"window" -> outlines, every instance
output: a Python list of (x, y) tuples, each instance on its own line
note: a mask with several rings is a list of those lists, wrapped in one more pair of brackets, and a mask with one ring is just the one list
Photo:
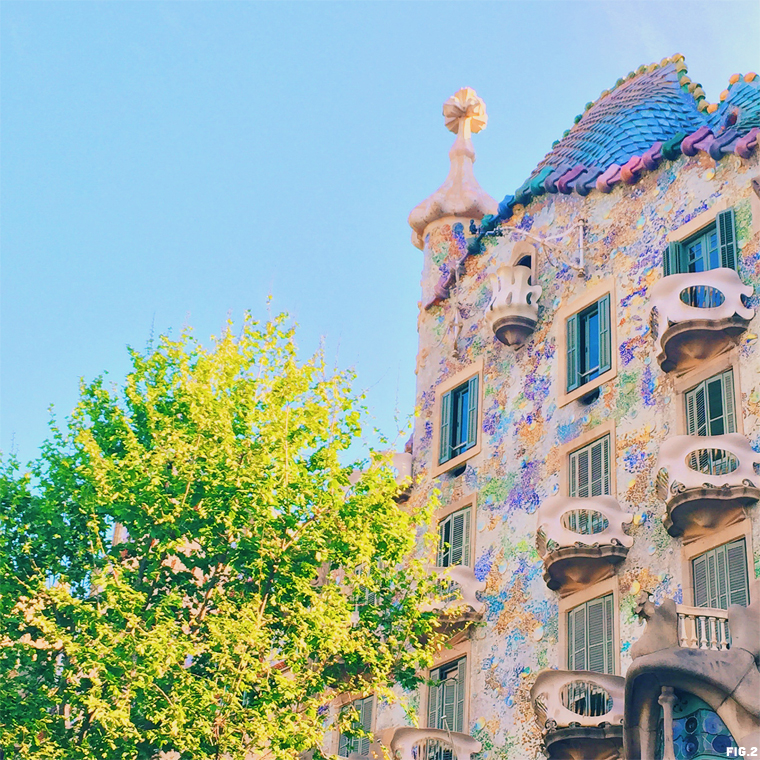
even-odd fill
[(571, 609), (567, 614), (568, 670), (588, 670), (603, 673), (615, 673), (613, 620), (614, 600), (613, 594), (608, 594)]
[[(348, 755), (355, 752), (364, 755), (368, 755), (370, 748), (370, 741), (369, 737), (355, 737), (341, 733), (339, 741), (339, 746), (338, 755), (344, 757), (348, 757)], [(353, 701), (351, 705), (358, 715), (358, 719), (353, 722), (353, 729), (361, 729), (365, 732), (371, 731), (372, 719), (372, 709), (373, 697), (371, 696), (365, 698)]]
[[(664, 257), (664, 276), (680, 273), (702, 272), (722, 267), (733, 269), (737, 268), (735, 224), (733, 209), (728, 209), (717, 214), (715, 221), (684, 240), (670, 243)], [(699, 304), (695, 303), (691, 305), (707, 306), (712, 304)]]
[(471, 511), (468, 507), (449, 515), (440, 522), (438, 528), (439, 532), (438, 567), (448, 567), (456, 565), (470, 566), (470, 529)]
[(610, 295), (608, 294), (567, 319), (566, 325), (567, 392), (572, 391), (588, 383), (611, 369)]
[(749, 590), (746, 545), (746, 539), (742, 538), (710, 550), (692, 560), (692, 575), (695, 606), (726, 609), (733, 604), (744, 606), (749, 605)]
[(431, 671), (430, 677), (432, 682), (429, 689), (428, 706), (428, 727), (446, 730), (453, 732), (464, 732), (464, 717), (466, 674), (466, 658), (462, 658)]
[(606, 435), (569, 454), (569, 483), (568, 488), (570, 497), (590, 497), (610, 494), (610, 436)]
[(705, 380), (685, 393), (687, 435), (713, 436), (736, 432), (736, 422), (734, 398), (734, 385), (733, 370), (729, 369), (721, 373)]
[(444, 394), (441, 398), (441, 419), (439, 464), (444, 464), (477, 445), (478, 414), (478, 394), (479, 376), (475, 375), (467, 381)]

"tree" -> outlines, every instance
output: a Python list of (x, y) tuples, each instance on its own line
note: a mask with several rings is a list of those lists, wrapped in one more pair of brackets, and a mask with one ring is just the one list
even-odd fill
[(350, 373), (327, 373), (322, 354), (299, 364), (293, 334), (282, 316), (262, 326), (247, 316), (237, 338), (230, 327), (206, 350), (186, 331), (177, 341), (164, 337), (144, 355), (131, 349), (131, 370), (121, 391), (107, 387), (102, 377), (81, 388), (81, 400), (64, 426), (51, 425), (52, 435), (27, 473), (13, 459), (3, 464), (0, 482), (0, 744), (7, 760), (182, 757), (242, 759), (253, 754), (286, 759), (319, 745), (324, 733), (324, 705), (333, 695), (388, 690), (392, 682), (410, 688), (440, 642), (432, 614), (419, 609), (432, 584), (416, 551), (418, 530), (430, 518), (430, 510), (397, 503), (398, 488), (387, 457), (373, 451), (362, 464), (340, 462), (361, 435), (361, 400), (352, 394)]

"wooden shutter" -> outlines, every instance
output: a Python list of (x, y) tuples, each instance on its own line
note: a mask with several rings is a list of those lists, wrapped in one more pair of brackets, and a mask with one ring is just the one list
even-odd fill
[(465, 732), (464, 719), (464, 713), (466, 690), (466, 658), (461, 658), (458, 663), (457, 682), (457, 696), (454, 725), (452, 731)]
[(568, 614), (568, 644), (569, 648), (568, 657), (568, 670), (586, 670), (587, 666), (586, 611), (585, 604), (572, 610)]
[(569, 455), (569, 496), (583, 498), (591, 496), (610, 495), (610, 435), (606, 435)]
[(448, 567), (450, 563), (450, 540), (447, 540), (446, 533), (447, 533), (446, 528), (449, 527), (449, 535), (451, 522), (449, 515), (438, 524), (439, 538), (439, 543), (437, 565), (440, 567)]
[(439, 705), (441, 693), (441, 686), (439, 682), (440, 673), (439, 668), (431, 672), (431, 684), (429, 688), (428, 701), (428, 728), (438, 728), (438, 718), (440, 711)]
[(694, 605), (698, 607), (709, 607), (707, 568), (707, 559), (706, 555), (702, 555), (692, 560), (692, 569), (694, 600)]
[(614, 662), (615, 664), (614, 653), (614, 599), (613, 595), (608, 595), (604, 598), (605, 608), (605, 629), (606, 655), (605, 672), (613, 675), (615, 671)]
[(726, 433), (732, 433), (736, 432), (736, 419), (734, 399), (734, 392), (733, 371), (729, 369), (721, 377), (722, 382), (723, 408), (724, 425)]
[(707, 419), (706, 396), (706, 388), (705, 383), (702, 383), (685, 394), (687, 430), (687, 435), (707, 435)]
[[(470, 562), (470, 509), (466, 508), (448, 516), (439, 523), (439, 538), (438, 565), (442, 567), (457, 565), (469, 566)], [(448, 531), (448, 541), (446, 536)]]
[(728, 580), (728, 605), (737, 604), (743, 606), (749, 606), (749, 595), (746, 548), (745, 538), (726, 544), (726, 553)]
[(442, 464), (451, 459), (451, 438), (452, 396), (452, 392), (447, 392), (442, 397), (441, 404), (440, 441), (439, 464)]
[(717, 601), (715, 606), (721, 609), (728, 609), (728, 574), (726, 552), (726, 545), (715, 548), (716, 561), (715, 565), (716, 569), (716, 597)]
[[(370, 696), (360, 701), (360, 716), (361, 726), (364, 731), (368, 733), (371, 731), (372, 723), (372, 706), (373, 698)], [(358, 752), (363, 755), (368, 755), (370, 750), (370, 738), (365, 736), (360, 739), (359, 743)]]
[(720, 252), (722, 266), (728, 268), (736, 270), (737, 266), (735, 225), (734, 210), (731, 208), (717, 214), (716, 223), (718, 235), (718, 241)]
[(478, 395), (479, 377), (475, 374), (468, 382), (468, 399), (467, 422), (467, 437), (466, 450), (473, 447), (477, 444), (478, 420)]
[(442, 688), (441, 713), (439, 717), (439, 727), (445, 730), (454, 731), (454, 725), (456, 712), (457, 698), (457, 683), (455, 679), (449, 676), (443, 683)]
[(579, 315), (575, 314), (567, 320), (566, 348), (567, 354), (566, 358), (567, 364), (567, 391), (569, 392), (579, 387), (580, 381), (579, 321)]
[(598, 301), (599, 348), (599, 375), (611, 369), (611, 336), (610, 323), (611, 319), (610, 306), (610, 295), (608, 294)]
[(588, 643), (588, 661), (587, 670), (603, 673), (607, 671), (605, 666), (607, 643), (605, 635), (605, 598), (588, 601), (587, 606), (586, 634)]
[(671, 242), (665, 251), (663, 256), (664, 276), (679, 273), (680, 269), (680, 244)]
[(339, 744), (338, 755), (342, 757), (347, 757), (350, 751), (349, 747), (350, 741), (349, 737), (345, 734), (341, 732), (339, 739)]

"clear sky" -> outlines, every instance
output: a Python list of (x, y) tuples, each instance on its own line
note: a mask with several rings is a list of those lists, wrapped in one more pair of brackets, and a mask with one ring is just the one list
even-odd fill
[(404, 416), (413, 410), (421, 252), (411, 246), (408, 212), (438, 187), (446, 175), (452, 135), (444, 129), (440, 106), (460, 87), (472, 86), (486, 102), (490, 124), (474, 138), (479, 182), (498, 201), (518, 187), (586, 104), (631, 70), (678, 52), (714, 102), (732, 74), (760, 69), (760, 2), (739, 2), (367, 2), (5, 2), (1, 4), (2, 171), (0, 175), (2, 281), (0, 449), (32, 459), (47, 434), (48, 405), (65, 417), (77, 401), (79, 377), (89, 380), (105, 370), (117, 382), (128, 369), (126, 344), (144, 348), (151, 331), (176, 333), (188, 322), (201, 340), (219, 332), (229, 313), (238, 320), (246, 308), (264, 319), (269, 292), (275, 311), (286, 310), (299, 322), (299, 343), (305, 356), (325, 337), (328, 357), (356, 369), (378, 427), (392, 436), (395, 408)]

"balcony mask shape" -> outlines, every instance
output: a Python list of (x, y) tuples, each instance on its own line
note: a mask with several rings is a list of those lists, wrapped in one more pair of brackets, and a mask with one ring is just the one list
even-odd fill
[(605, 495), (582, 498), (559, 496), (550, 497), (543, 502), (537, 512), (537, 547), (545, 566), (544, 578), (549, 588), (560, 591), (563, 596), (586, 587), (612, 574), (615, 566), (624, 560), (634, 540), (624, 532), (624, 526), (632, 522), (633, 516), (623, 511), (615, 497)]
[(482, 618), (485, 611), (485, 605), (477, 599), (476, 593), (484, 591), (486, 586), (485, 582), (478, 581), (472, 568), (464, 565), (453, 565), (448, 567), (432, 567), (431, 571), (438, 575), (442, 585), (447, 587), (444, 591), (442, 599), (432, 601), (422, 607), (423, 611), (438, 610), (445, 614), (459, 612), (451, 622)]
[(397, 760), (420, 760), (426, 757), (423, 750), (432, 744), (435, 748), (432, 753), (427, 755), (428, 760), (439, 757), (443, 760), (447, 758), (454, 760), (470, 760), (471, 755), (480, 752), (482, 748), (482, 744), (468, 734), (440, 729), (405, 727), (401, 727), (385, 731), (382, 736), (383, 744), (391, 750), (391, 757)]
[(760, 499), (760, 477), (755, 473), (754, 464), (760, 464), (760, 454), (754, 451), (745, 437), (737, 432), (719, 436), (675, 436), (667, 439), (661, 444), (658, 458), (657, 477), (658, 496), (666, 503), (666, 513), (662, 520), (671, 536), (683, 536), (687, 542), (730, 524), (743, 517), (745, 508)]
[(682, 372), (694, 367), (736, 343), (754, 315), (754, 310), (744, 306), (741, 296), (750, 297), (754, 288), (742, 283), (736, 271), (728, 268), (717, 268), (706, 272), (673, 274), (658, 280), (650, 291), (650, 305), (657, 311), (658, 335), (656, 342), (657, 359), (664, 372), (676, 371)]
[(488, 275), (493, 293), (492, 299), (486, 310), (486, 319), (489, 326), (499, 341), (509, 346), (522, 346), (535, 328), (538, 317), (538, 300), (542, 292), (541, 286), (530, 285), (531, 269), (525, 266), (515, 265), (503, 265)]
[(549, 758), (571, 758), (575, 760), (611, 760), (619, 756), (622, 744), (625, 678), (618, 676), (590, 671), (543, 670), (538, 676), (531, 690), (531, 701)]

